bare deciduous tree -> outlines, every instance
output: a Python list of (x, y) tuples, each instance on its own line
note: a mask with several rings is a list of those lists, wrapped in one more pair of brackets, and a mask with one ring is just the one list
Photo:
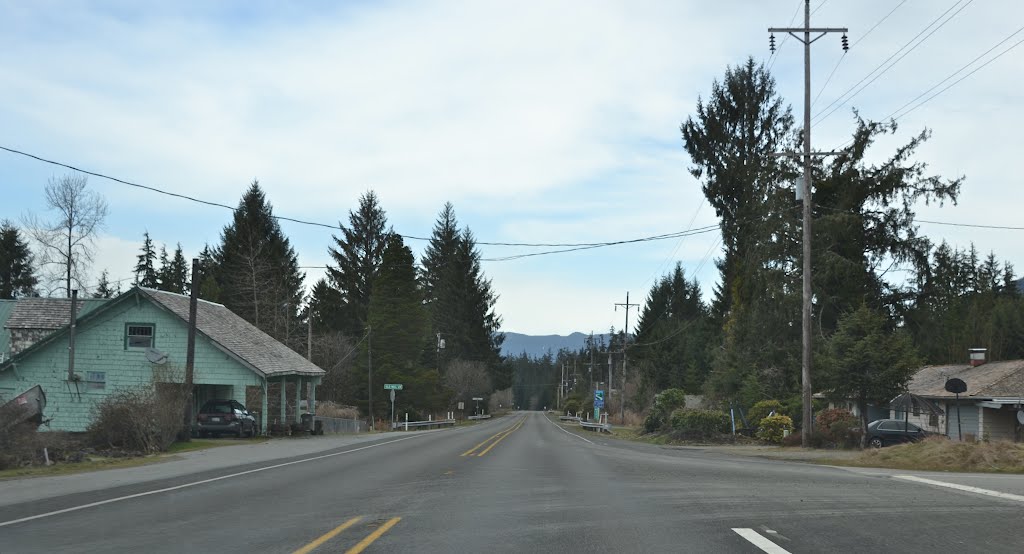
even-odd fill
[(57, 211), (53, 220), (45, 221), (33, 214), (25, 215), (25, 225), (39, 249), (38, 260), (49, 286), (48, 293), (52, 294), (63, 281), (66, 296), (70, 298), (72, 288), (84, 289), (83, 281), (94, 256), (96, 235), (100, 229), (108, 212), (107, 202), (99, 193), (87, 189), (87, 178), (80, 174), (69, 174), (59, 178), (51, 178), (45, 188), (47, 211)]
[(462, 360), (453, 360), (449, 365), (444, 377), (444, 384), (452, 392), (453, 402), (468, 400), (475, 396), (480, 396), (490, 393), (492, 389), (491, 381), (487, 372), (486, 363)]

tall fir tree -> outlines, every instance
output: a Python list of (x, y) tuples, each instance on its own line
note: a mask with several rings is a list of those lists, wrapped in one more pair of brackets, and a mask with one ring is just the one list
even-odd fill
[(339, 292), (335, 299), (340, 298), (341, 305), (334, 307), (325, 306), (321, 309), (341, 314), (336, 318), (341, 320), (342, 326), (339, 330), (352, 337), (361, 336), (364, 332), (367, 324), (371, 293), (376, 276), (381, 267), (386, 240), (389, 234), (386, 215), (374, 191), (369, 191), (360, 197), (358, 210), (349, 212), (349, 226), (339, 223), (341, 237), (333, 236), (335, 245), (328, 249), (335, 266), (328, 265), (327, 274), (331, 287)]
[(147, 230), (144, 234), (144, 241), (137, 258), (137, 262), (134, 270), (135, 276), (135, 284), (142, 287), (151, 288), (156, 288), (159, 284), (158, 273), (155, 265), (156, 259), (156, 254), (153, 243)]
[(0, 225), (0, 299), (9, 299), (26, 296), (35, 296), (38, 282), (33, 265), (33, 256), (27, 242), (23, 239), (19, 230), (10, 221), (4, 220)]
[(221, 291), (219, 283), (220, 268), (215, 249), (211, 249), (207, 244), (203, 248), (198, 257), (197, 279), (199, 283), (193, 283), (192, 286), (198, 286), (198, 296), (203, 299), (212, 302), (221, 303)]
[(160, 289), (166, 291), (181, 294), (187, 293), (189, 289), (189, 265), (184, 256), (180, 243), (178, 243), (173, 256), (168, 260), (165, 254), (166, 250), (162, 248), (161, 257), (161, 268), (159, 273), (160, 279)]
[(170, 276), (170, 259), (165, 245), (161, 245), (160, 249), (160, 253), (158, 257), (158, 264), (156, 267), (156, 275), (157, 283), (156, 288), (160, 290), (168, 291), (172, 279)]
[(103, 269), (101, 273), (99, 279), (96, 289), (92, 295), (93, 298), (108, 299), (117, 295), (120, 291), (119, 285), (115, 288), (109, 280), (109, 273), (107, 269)]
[(254, 180), (236, 207), (232, 222), (222, 230), (220, 246), (215, 253), (218, 285), (222, 302), (231, 310), (265, 332), (286, 344), (292, 344), (291, 335), (298, 336), (298, 312), (303, 300), (303, 274), (299, 268), (297, 256), (273, 214), (273, 210), (258, 182)]

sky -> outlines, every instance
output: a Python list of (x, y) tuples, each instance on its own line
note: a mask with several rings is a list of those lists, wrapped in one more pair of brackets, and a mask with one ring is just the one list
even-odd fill
[[(771, 67), (780, 93), (803, 120), (803, 55), (799, 42), (777, 36), (778, 56), (770, 56), (767, 27), (795, 25), (799, 0), (661, 1), (559, 1), (249, 2), (0, 2), (0, 145), (112, 177), (232, 206), (257, 178), (278, 215), (337, 225), (368, 189), (377, 192), (395, 232), (425, 238), (444, 202), (452, 202), (459, 220), (482, 242), (591, 243), (651, 236), (717, 224), (682, 146), (679, 128), (728, 67), (752, 58)], [(827, 35), (812, 46), (812, 85), (814, 150), (841, 147), (854, 128), (853, 108), (867, 119), (884, 119), (1009, 36), (1013, 37), (955, 77), (959, 78), (1024, 38), (1024, 5), (1014, 0), (812, 0), (812, 26), (849, 27), (850, 51), (844, 56), (838, 35)], [(876, 160), (927, 127), (934, 135), (917, 153), (935, 175), (966, 178), (957, 206), (919, 206), (919, 220), (1019, 227), (1024, 194), (1012, 161), (1019, 158), (1024, 44), (899, 119), (899, 134), (877, 144)], [(710, 293), (717, 279), (718, 232), (690, 237), (483, 263), (496, 293), (504, 330), (533, 334), (563, 334), (622, 328), (626, 314), (613, 303), (642, 301), (654, 281), (677, 262)], [(90, 177), (88, 186), (104, 195), (111, 209), (97, 243), (93, 282), (103, 268), (128, 285), (144, 231), (171, 250), (179, 242), (189, 258), (217, 240), (231, 212)], [(0, 218), (19, 222), (29, 212), (45, 216), (43, 186), (68, 170), (0, 151)], [(921, 223), (922, 234), (963, 247), (972, 244), (1024, 269), (1024, 232)], [(333, 231), (282, 221), (310, 284), (323, 275)], [(485, 260), (547, 249), (480, 245)], [(830, 102), (871, 82), (829, 116)], [(918, 47), (891, 58), (906, 43), (923, 39)], [(417, 255), (424, 242), (407, 240)]]

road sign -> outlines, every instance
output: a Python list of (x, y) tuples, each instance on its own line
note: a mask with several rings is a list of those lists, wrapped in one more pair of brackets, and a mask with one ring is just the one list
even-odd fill
[(594, 408), (600, 408), (604, 407), (604, 390), (596, 390), (594, 396)]
[(459, 402), (458, 403), (458, 410), (463, 410), (466, 408), (464, 407), (465, 403), (461, 401)]
[(390, 400), (393, 404), (394, 403), (396, 394), (395, 389), (390, 389)]
[(403, 384), (384, 384), (384, 390), (403, 390)]
[(483, 401), (483, 398), (481, 397), (473, 397), (472, 400), (477, 401)]

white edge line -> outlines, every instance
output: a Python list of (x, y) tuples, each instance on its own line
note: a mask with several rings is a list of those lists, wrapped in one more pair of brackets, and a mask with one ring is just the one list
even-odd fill
[(950, 488), (967, 492), (1020, 502), (1024, 502), (1024, 496), (985, 489), (976, 487), (945, 482), (909, 475), (894, 475), (893, 478), (932, 485)]
[(586, 438), (571, 432), (567, 430), (560, 425), (553, 422), (550, 418), (545, 415), (544, 418), (557, 428), (562, 431), (568, 434), (578, 438), (587, 442), (587, 443), (594, 444), (593, 442)]
[(278, 468), (337, 456), (420, 437), (427, 434), (419, 434), (339, 452), (301, 459), (212, 478), (154, 490), (104, 500), (12, 520), (0, 522), (1, 527), (94, 507), (121, 501), (157, 494), (178, 490), (217, 481), (259, 472)]
[(790, 554), (788, 551), (750, 528), (732, 528), (733, 531), (763, 551), (769, 554)]

